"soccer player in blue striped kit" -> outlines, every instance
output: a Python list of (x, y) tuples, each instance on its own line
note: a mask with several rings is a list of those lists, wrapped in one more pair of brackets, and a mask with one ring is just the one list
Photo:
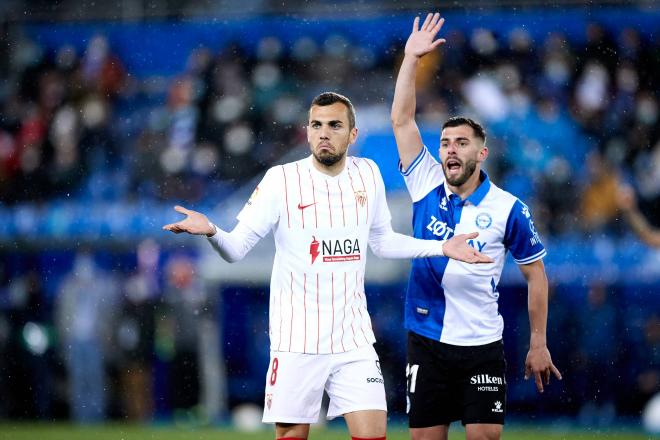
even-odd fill
[(494, 263), (472, 266), (442, 258), (424, 258), (413, 261), (406, 297), (405, 325), (408, 330), (407, 374), (408, 378), (407, 403), (411, 437), (415, 440), (447, 440), (449, 423), (458, 419), (464, 424), (467, 439), (500, 439), (506, 408), (505, 363), (502, 338), (503, 320), (498, 311), (498, 285), (507, 251), (511, 253), (527, 281), (530, 328), (530, 345), (525, 364), (525, 378), (534, 377), (538, 391), (542, 393), (552, 374), (561, 379), (560, 373), (553, 364), (546, 343), (547, 305), (548, 284), (542, 259), (547, 254), (534, 227), (529, 208), (516, 197), (494, 185), (480, 166), (488, 156), (485, 130), (470, 118), (452, 117), (442, 127), (439, 152), (441, 164), (435, 160), (424, 145), (415, 121), (415, 81), (418, 66), (422, 57), (444, 43), (444, 39), (434, 40), (444, 21), (437, 12), (427, 16), (421, 28), (417, 17), (405, 47), (405, 55), (397, 79), (391, 115), (400, 159), (400, 169), (413, 202), (413, 231), (416, 238), (443, 240), (477, 227), (480, 236), (471, 242), (477, 250), (493, 258)]

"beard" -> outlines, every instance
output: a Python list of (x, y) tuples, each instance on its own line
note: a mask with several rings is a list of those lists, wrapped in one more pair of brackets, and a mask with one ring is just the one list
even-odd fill
[(477, 165), (477, 161), (473, 159), (469, 159), (468, 161), (463, 164), (463, 172), (457, 176), (449, 177), (447, 171), (446, 167), (443, 163), (443, 170), (445, 174), (446, 181), (452, 186), (459, 187), (466, 183), (469, 178), (474, 174)]
[(313, 156), (317, 161), (325, 166), (329, 167), (334, 165), (343, 159), (346, 153), (345, 152), (340, 154), (330, 152), (326, 151), (320, 153), (316, 151), (312, 151)]

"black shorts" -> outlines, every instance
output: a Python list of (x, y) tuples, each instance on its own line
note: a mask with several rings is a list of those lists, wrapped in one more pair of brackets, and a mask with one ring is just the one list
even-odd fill
[(505, 377), (506, 363), (504, 357), (503, 344), (501, 340), (486, 345), (476, 346), (458, 346), (442, 343), (409, 331), (408, 336), (407, 363), (407, 410), (410, 428), (421, 428), (440, 425), (447, 425), (456, 420), (461, 420), (463, 425), (479, 423), (504, 424), (506, 409), (506, 382)]

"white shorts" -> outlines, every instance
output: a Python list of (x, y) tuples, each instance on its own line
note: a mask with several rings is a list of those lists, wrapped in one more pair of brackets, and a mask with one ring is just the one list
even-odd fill
[(351, 412), (362, 410), (387, 410), (383, 378), (377, 354), (371, 344), (351, 351), (333, 354), (307, 354), (271, 351), (270, 362), (266, 379), (265, 397), (263, 423), (296, 423), (305, 424), (314, 423), (318, 421), (324, 389), (329, 394), (330, 402), (327, 417), (329, 419)]

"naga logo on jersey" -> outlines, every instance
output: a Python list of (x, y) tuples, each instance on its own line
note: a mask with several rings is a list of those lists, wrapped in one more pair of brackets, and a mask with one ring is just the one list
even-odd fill
[(319, 255), (323, 255), (322, 262), (335, 262), (356, 261), (361, 259), (359, 241), (356, 237), (354, 240), (348, 239), (338, 239), (322, 240), (319, 242), (313, 235), (310, 245), (311, 264), (313, 265)]
[(313, 264), (320, 253), (319, 250), (319, 243), (313, 235), (313, 239), (310, 245), (311, 264)]
[(366, 191), (359, 190), (361, 191), (355, 191), (355, 196), (357, 203), (361, 205), (360, 206), (364, 207), (367, 201), (367, 195)]

